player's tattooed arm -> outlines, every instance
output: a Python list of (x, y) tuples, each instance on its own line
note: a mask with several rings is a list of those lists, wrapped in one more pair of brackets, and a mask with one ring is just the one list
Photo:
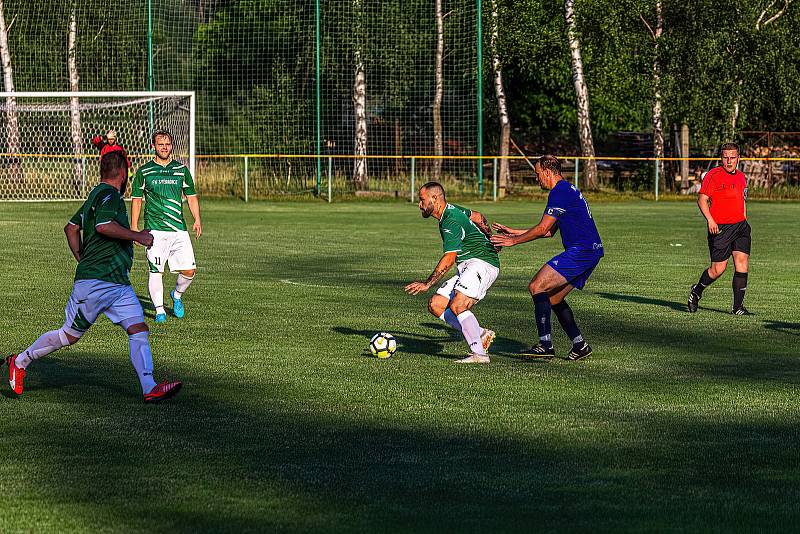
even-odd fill
[(492, 231), (485, 216), (478, 212), (474, 211), (470, 214), (470, 219), (476, 226), (476, 227), (488, 237), (491, 237)]
[(419, 293), (426, 292), (442, 278), (452, 267), (456, 261), (457, 252), (447, 252), (442, 257), (431, 275), (423, 282), (416, 281), (409, 284), (403, 289), (410, 294), (415, 295)]

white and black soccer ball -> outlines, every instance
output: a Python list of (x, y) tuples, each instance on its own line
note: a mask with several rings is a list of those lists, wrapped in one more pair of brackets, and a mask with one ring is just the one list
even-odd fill
[(383, 332), (373, 335), (370, 341), (369, 347), (372, 354), (381, 359), (389, 357), (396, 352), (397, 346), (396, 338), (390, 334)]

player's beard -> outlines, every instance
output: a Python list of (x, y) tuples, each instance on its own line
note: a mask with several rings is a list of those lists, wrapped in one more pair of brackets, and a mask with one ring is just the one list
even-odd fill
[(433, 214), (434, 208), (433, 203), (430, 203), (421, 210), (422, 217), (424, 218), (428, 218)]

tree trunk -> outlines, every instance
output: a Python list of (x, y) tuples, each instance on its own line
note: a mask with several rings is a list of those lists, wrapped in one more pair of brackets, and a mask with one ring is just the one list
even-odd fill
[[(77, 97), (72, 97), (70, 101), (71, 134), (74, 158), (73, 161), (73, 182), (76, 193), (81, 193), (85, 179), (82, 162), (83, 154), (83, 145), (81, 131), (81, 121), (79, 105), (79, 101)], [(79, 91), (79, 77), (77, 67), (77, 30), (76, 11), (74, 6), (70, 13), (68, 39), (68, 69), (70, 89), (73, 93)]]
[[(7, 29), (5, 21), (3, 0), (0, 0), (0, 58), (2, 62), (4, 89), (7, 93), (15, 91), (13, 78), (10, 49), (8, 43)], [(20, 154), (20, 138), (18, 113), (16, 107), (16, 99), (8, 96), (5, 108), (7, 125), (6, 132), (7, 151), (11, 154)], [(8, 161), (8, 178), (20, 182), (23, 178), (21, 163), (17, 156), (11, 156)]]
[[(574, 11), (574, 0), (565, 0), (565, 5), (567, 28), (567, 35), (571, 52), (573, 79), (575, 87), (577, 106), (578, 130), (582, 155), (591, 158), (595, 156), (590, 118), (588, 89), (584, 77), (580, 45)], [(594, 159), (589, 159), (584, 166), (584, 175), (583, 190), (598, 190), (597, 175), (597, 165)]]
[[(656, 5), (656, 25), (653, 35), (655, 43), (655, 49), (653, 65), (653, 78), (654, 92), (653, 115), (653, 133), (654, 157), (663, 159), (665, 155), (664, 144), (663, 117), (661, 97), (660, 67), (659, 49), (660, 51), (660, 38), (663, 32), (663, 25), (662, 4), (661, 0), (657, 0)], [(659, 189), (664, 192), (666, 184), (666, 178), (663, 166), (663, 161), (657, 162), (659, 174)]]
[(354, 29), (355, 43), (354, 54), (355, 72), (353, 90), (353, 96), (355, 123), (354, 156), (353, 182), (356, 190), (368, 190), (367, 158), (363, 157), (367, 155), (367, 128), (366, 105), (366, 90), (365, 67), (362, 53), (363, 37), (363, 23), (362, 0), (354, 0), (353, 5), (354, 9), (355, 25)]
[[(443, 65), (444, 43), (444, 16), (442, 10), (442, 0), (435, 0), (437, 36), (437, 42), (435, 60), (435, 91), (432, 110), (433, 116), (434, 150), (434, 155), (439, 156), (443, 156), (443, 135), (442, 128), (441, 111), (443, 96)], [(437, 158), (433, 160), (433, 180), (438, 182), (441, 178), (442, 160)]]
[(492, 0), (491, 5), (492, 27), (490, 41), (493, 57), (494, 82), (500, 123), (500, 141), (499, 146), (500, 164), (497, 189), (499, 198), (505, 197), (510, 180), (510, 173), (508, 156), (509, 152), (511, 125), (506, 103), (506, 97), (503, 84), (502, 69), (497, 42), (499, 37), (498, 10), (498, 0)]

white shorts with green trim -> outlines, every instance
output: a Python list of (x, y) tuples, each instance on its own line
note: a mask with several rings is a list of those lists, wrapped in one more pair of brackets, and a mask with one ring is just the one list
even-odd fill
[(481, 259), (473, 258), (465, 261), (458, 265), (458, 274), (448, 280), (437, 290), (437, 294), (441, 295), (452, 300), (455, 290), (463, 294), (468, 297), (478, 300), (482, 300), (485, 296), (487, 292), (499, 275), (499, 268), (496, 267)]
[(113, 283), (100, 280), (78, 280), (74, 282), (73, 290), (65, 309), (65, 315), (66, 319), (63, 327), (64, 331), (74, 337), (81, 337), (91, 326), (100, 314), (104, 314), (114, 323), (127, 329), (130, 325), (144, 322), (143, 310), (139, 301), (131, 286)]
[(147, 249), (147, 257), (151, 273), (163, 273), (167, 262), (171, 273), (182, 271), (196, 269), (195, 260), (191, 239), (187, 231), (166, 231), (150, 230), (154, 240), (152, 246)]

